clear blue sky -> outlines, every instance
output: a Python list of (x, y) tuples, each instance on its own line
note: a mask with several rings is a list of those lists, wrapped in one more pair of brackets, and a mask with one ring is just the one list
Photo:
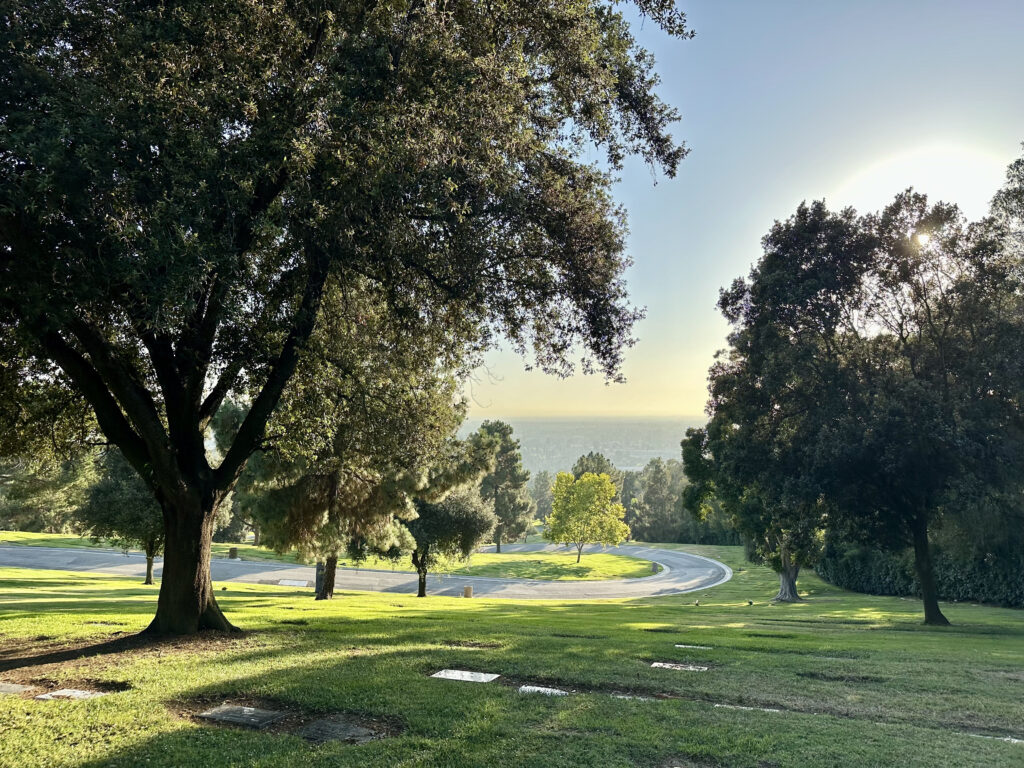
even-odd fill
[(972, 217), (983, 215), (1008, 163), (1020, 155), (1024, 129), (1024, 0), (924, 1), (701, 0), (680, 3), (698, 37), (688, 41), (670, 40), (650, 22), (635, 25), (636, 37), (657, 56), (661, 96), (683, 113), (675, 132), (692, 150), (675, 180), (657, 179), (639, 162), (627, 167), (615, 192), (630, 213), (629, 249), (636, 263), (627, 274), (634, 303), (647, 307), (647, 318), (637, 327), (638, 344), (626, 354), (625, 385), (605, 385), (599, 377), (554, 378), (524, 370), (523, 362), (510, 352), (492, 352), (470, 388), (473, 418), (511, 418), (533, 416), (667, 416), (700, 419), (706, 397), (706, 375), (716, 350), (723, 346), (726, 329), (714, 306), (720, 288), (747, 271), (760, 254), (759, 242), (774, 220), (788, 217), (801, 200), (824, 198), (835, 207), (851, 204), (862, 210), (877, 210), (907, 185), (959, 205)]

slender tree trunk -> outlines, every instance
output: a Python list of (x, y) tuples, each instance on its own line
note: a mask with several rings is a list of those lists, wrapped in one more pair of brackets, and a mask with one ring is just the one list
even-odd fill
[(334, 554), (326, 558), (322, 581), (320, 590), (316, 596), (316, 600), (328, 600), (333, 598), (336, 578), (336, 572), (338, 560), (338, 556)]
[(927, 528), (927, 514), (919, 513), (912, 522), (912, 529), (915, 557), (915, 566), (921, 591), (925, 616), (924, 623), (928, 625), (943, 626), (948, 626), (950, 622), (941, 612), (938, 600), (938, 592), (935, 580)]
[(581, 559), (582, 551), (584, 545), (582, 544), (578, 544), (577, 547), (577, 559), (576, 563), (580, 563)]
[(184, 495), (174, 502), (163, 499), (165, 526), (164, 563), (156, 615), (145, 633), (160, 635), (188, 635), (203, 629), (226, 631), (238, 631), (224, 616), (214, 597), (210, 572), (210, 557), (215, 507), (214, 496), (205, 501), (189, 498)]
[(413, 550), (412, 555), (412, 562), (417, 571), (418, 577), (418, 586), (417, 597), (427, 597), (426, 589), (428, 568), (427, 567), (427, 553), (422, 554), (417, 550)]
[(146, 543), (145, 551), (146, 559), (146, 574), (144, 582), (144, 585), (151, 585), (154, 583), (153, 578), (153, 569), (156, 546), (154, 541), (152, 539)]
[(252, 526), (254, 537), (254, 546), (259, 546), (260, 542), (260, 532), (259, 527), (254, 524)]
[(787, 548), (784, 545), (781, 549), (781, 567), (779, 571), (780, 586), (777, 595), (772, 599), (776, 602), (798, 602), (803, 600), (798, 593), (797, 582), (800, 566), (794, 564)]
[(495, 535), (496, 553), (501, 553), (501, 534), (499, 530)]

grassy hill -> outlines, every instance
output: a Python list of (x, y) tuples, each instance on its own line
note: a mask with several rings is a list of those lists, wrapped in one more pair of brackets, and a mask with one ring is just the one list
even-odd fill
[[(791, 766), (882, 765), (921, 766), (1021, 766), (1024, 745), (1000, 740), (1024, 731), (1024, 612), (970, 605), (943, 605), (954, 627), (925, 628), (917, 601), (850, 594), (809, 577), (801, 580), (809, 599), (798, 605), (770, 605), (774, 574), (743, 562), (739, 548), (684, 548), (725, 561), (736, 571), (732, 581), (703, 593), (655, 599), (577, 603), (487, 600), (345, 592), (326, 604), (288, 589), (232, 584), (217, 585), (222, 606), (246, 634), (146, 643), (122, 639), (146, 626), (154, 607), (157, 589), (101, 576), (0, 568), (0, 680), (52, 687), (104, 687), (118, 692), (90, 701), (37, 701), (27, 697), (0, 696), (0, 766), (437, 766), (647, 766)], [(257, 732), (204, 724), (195, 713), (226, 701), (286, 709), (297, 722), (335, 711), (380, 724), (392, 737), (360, 746), (309, 744), (287, 731)], [(442, 667), (495, 672), (503, 676), (491, 684), (473, 684), (429, 678)], [(517, 693), (517, 683), (559, 686), (574, 694), (555, 698)], [(708, 667), (700, 672), (651, 668), (655, 660)], [(712, 646), (708, 649), (676, 648), (676, 644)]]

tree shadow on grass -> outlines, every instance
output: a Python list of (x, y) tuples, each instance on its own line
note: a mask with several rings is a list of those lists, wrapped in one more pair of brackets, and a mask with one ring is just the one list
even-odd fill
[(0, 654), (0, 672), (22, 669), (82, 660), (94, 657), (126, 653), (163, 647), (180, 648), (184, 645), (204, 645), (210, 641), (219, 641), (240, 637), (236, 634), (228, 635), (221, 633), (201, 633), (197, 635), (183, 638), (169, 637), (158, 637), (142, 633), (138, 634), (125, 634), (97, 642), (73, 642), (62, 644), (56, 648), (50, 647), (40, 652), (33, 648), (24, 649), (24, 653), (17, 655), (6, 652)]

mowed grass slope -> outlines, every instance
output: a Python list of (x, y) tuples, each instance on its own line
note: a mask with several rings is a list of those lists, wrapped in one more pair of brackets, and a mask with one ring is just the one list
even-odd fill
[[(246, 635), (163, 642), (120, 652), (43, 665), (37, 657), (72, 645), (83, 649), (147, 625), (157, 592), (126, 580), (65, 573), (0, 569), (0, 680), (56, 685), (104, 684), (127, 689), (92, 701), (45, 702), (0, 695), (0, 766), (652, 766), (1021, 766), (1024, 746), (971, 734), (1024, 736), (1024, 613), (971, 605), (943, 605), (954, 627), (924, 628), (916, 601), (853, 595), (808, 577), (801, 580), (810, 598), (805, 605), (769, 605), (776, 583), (770, 571), (742, 563), (738, 548), (683, 548), (726, 561), (735, 571), (734, 580), (703, 593), (656, 599), (581, 603), (485, 600), (343, 592), (330, 603), (315, 603), (307, 592), (232, 584), (217, 597)], [(310, 745), (290, 734), (257, 732), (200, 724), (190, 714), (226, 701), (271, 705), (309, 716), (342, 711), (388, 724), (396, 736), (361, 746)], [(431, 679), (428, 675), (444, 667), (499, 672), (503, 678), (484, 685)], [(554, 698), (518, 694), (511, 682), (553, 685), (578, 691), (574, 696)], [(672, 661), (709, 666), (707, 673), (651, 669), (651, 661)], [(714, 704), (782, 709), (777, 713), (719, 707)], [(652, 701), (613, 698), (613, 692), (657, 697)], [(676, 643), (714, 646), (711, 650), (674, 648)]]

